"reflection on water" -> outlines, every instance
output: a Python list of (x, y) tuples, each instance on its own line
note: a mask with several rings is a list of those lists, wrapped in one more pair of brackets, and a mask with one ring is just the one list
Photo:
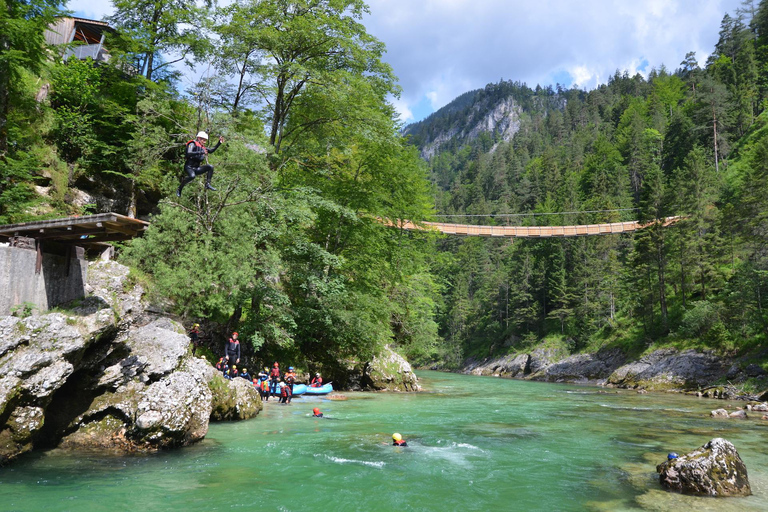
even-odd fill
[[(755, 418), (744, 421), (709, 419), (709, 411), (729, 403), (668, 394), (649, 394), (428, 372), (419, 372), (430, 393), (410, 394), (345, 393), (350, 400), (330, 401), (315, 397), (298, 399), (286, 407), (270, 402), (258, 418), (245, 422), (212, 425), (207, 439), (194, 447), (147, 456), (109, 456), (91, 453), (68, 454), (55, 451), (27, 457), (11, 467), (0, 469), (0, 509), (27, 512), (145, 510), (199, 511), (236, 509), (302, 511), (306, 510), (365, 511), (531, 510), (592, 511), (768, 510), (768, 448), (764, 442), (768, 423)], [(681, 496), (660, 490), (654, 467), (672, 450), (681, 454), (699, 447), (715, 436), (732, 440), (747, 465), (754, 497), (734, 499), (712, 499)], [(391, 433), (400, 432), (408, 442), (408, 448), (391, 447)], [(311, 418), (311, 408), (319, 406), (327, 418)]]

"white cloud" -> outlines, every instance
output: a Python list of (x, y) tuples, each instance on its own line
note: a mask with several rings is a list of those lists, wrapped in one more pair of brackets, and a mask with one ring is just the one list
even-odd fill
[(592, 88), (618, 70), (634, 74), (642, 67), (645, 73), (664, 64), (670, 70), (676, 69), (688, 51), (695, 51), (702, 63), (717, 41), (720, 22), (725, 13), (734, 13), (742, 0), (590, 0), (578, 2), (571, 0), (424, 0), (368, 0), (372, 15), (364, 20), (369, 32), (383, 41), (389, 50), (384, 59), (391, 64), (403, 87), (402, 100), (412, 107), (428, 98), (436, 110), (463, 92), (482, 87), (501, 78), (526, 82), (529, 86), (552, 84), (553, 78), (567, 71), (579, 87)]
[[(530, 86), (551, 84), (567, 70), (578, 87), (592, 88), (618, 70), (634, 73), (647, 61), (644, 73), (663, 64), (670, 70), (676, 69), (688, 51), (695, 51), (700, 63), (704, 62), (717, 41), (720, 22), (725, 13), (733, 14), (742, 0), (535, 0), (367, 0), (372, 14), (364, 19), (368, 31), (387, 45), (385, 60), (392, 65), (403, 89), (401, 99), (394, 105), (405, 119), (427, 103), (434, 109), (440, 108), (462, 93), (502, 79), (524, 81)], [(68, 7), (99, 19), (112, 11), (111, 3), (98, 0), (71, 0)]]

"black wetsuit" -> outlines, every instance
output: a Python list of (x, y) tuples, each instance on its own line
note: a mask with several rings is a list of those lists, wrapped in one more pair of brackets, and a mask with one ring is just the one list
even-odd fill
[(197, 175), (206, 174), (206, 188), (212, 188), (210, 185), (213, 174), (214, 167), (208, 164), (202, 165), (207, 155), (214, 152), (221, 144), (220, 140), (213, 148), (207, 148), (195, 140), (192, 140), (187, 143), (186, 148), (184, 171), (185, 175), (182, 176), (181, 183), (177, 191), (177, 195), (180, 196), (184, 186), (195, 179)]
[(230, 362), (239, 363), (240, 355), (240, 345), (239, 340), (235, 340), (230, 338), (227, 344), (225, 352), (225, 358), (228, 357)]

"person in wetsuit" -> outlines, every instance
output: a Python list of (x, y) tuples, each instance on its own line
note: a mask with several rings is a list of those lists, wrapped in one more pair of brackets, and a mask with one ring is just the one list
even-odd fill
[(281, 395), (279, 402), (286, 404), (291, 402), (292, 394), (291, 386), (286, 383), (282, 382), (280, 383), (281, 389), (280, 393)]
[(312, 387), (322, 387), (323, 383), (323, 380), (320, 374), (321, 373), (316, 373), (314, 378), (311, 380), (310, 385)]
[(318, 417), (322, 418), (324, 413), (320, 412), (319, 408), (314, 408), (313, 411), (313, 417)]
[(275, 395), (278, 393), (278, 383), (280, 376), (279, 362), (275, 362), (271, 371), (270, 372), (270, 394)]
[[(257, 385), (260, 395), (263, 400), (268, 400), (268, 394), (269, 396), (268, 387), (269, 369), (265, 366), (258, 374), (256, 379), (254, 379), (254, 384)], [(258, 384), (256, 383), (258, 378)]]
[(406, 442), (399, 433), (394, 433), (392, 437), (393, 439), (393, 446), (407, 446)]
[(225, 359), (228, 363), (235, 364), (239, 364), (241, 355), (240, 348), (240, 344), (237, 332), (233, 332), (232, 336), (227, 343), (225, 349)]
[[(182, 176), (181, 183), (176, 192), (177, 197), (181, 197), (184, 186), (192, 181), (199, 175), (206, 174), (206, 181), (205, 188), (213, 191), (217, 190), (211, 184), (214, 168), (212, 165), (207, 164), (207, 155), (213, 153), (224, 142), (224, 138), (220, 136), (219, 141), (213, 148), (207, 148), (206, 144), (208, 140), (208, 136), (206, 132), (200, 130), (195, 139), (189, 141), (186, 145), (184, 171), (185, 175)], [(205, 165), (202, 164), (206, 161)]]
[(286, 384), (290, 386), (291, 392), (293, 394), (294, 384), (296, 380), (296, 374), (293, 367), (289, 365), (288, 372), (285, 373), (284, 377)]

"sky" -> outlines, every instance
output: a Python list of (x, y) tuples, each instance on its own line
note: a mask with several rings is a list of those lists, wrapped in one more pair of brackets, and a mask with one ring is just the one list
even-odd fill
[[(421, 120), (463, 93), (502, 80), (522, 81), (532, 87), (558, 84), (590, 90), (603, 83), (617, 70), (645, 74), (663, 64), (670, 70), (676, 69), (689, 51), (693, 51), (702, 66), (717, 42), (720, 23), (726, 13), (733, 15), (743, 0), (366, 0), (371, 12), (362, 19), (368, 32), (386, 44), (387, 51), (384, 60), (392, 66), (402, 89), (400, 98), (391, 98), (404, 123)], [(111, 2), (104, 0), (70, 0), (68, 8), (84, 18), (99, 19), (113, 11)]]

